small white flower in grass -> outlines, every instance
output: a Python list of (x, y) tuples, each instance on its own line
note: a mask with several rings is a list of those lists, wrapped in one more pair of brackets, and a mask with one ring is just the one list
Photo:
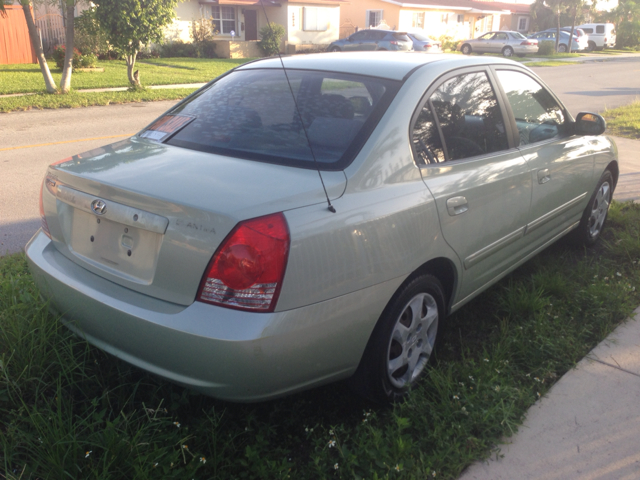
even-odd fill
[(245, 427), (245, 431), (249, 431), (249, 428), (247, 427)]
[(498, 374), (501, 373), (500, 370), (496, 369), (495, 370)]
[(637, 290), (636, 289), (635, 285), (634, 288), (633, 286), (631, 290), (633, 291)]
[(401, 470), (401, 468), (398, 464), (394, 467), (397, 472), (400, 472)]
[(182, 427), (180, 426), (182, 425), (178, 422), (173, 422), (173, 426), (174, 425), (178, 428)]
[(309, 428), (307, 426), (305, 429), (305, 432), (309, 432)]
[(337, 470), (339, 469), (339, 464), (337, 463), (335, 463), (333, 467), (336, 471)]
[(362, 423), (366, 423), (367, 421), (367, 419), (363, 419), (362, 422)]
[(463, 387), (466, 385), (462, 382), (459, 382), (459, 385)]
[(469, 378), (471, 381), (474, 381), (474, 377), (470, 375)]
[(457, 395), (453, 395), (453, 399), (455, 400), (459, 400), (459, 396)]
[(529, 373), (525, 375), (527, 376), (525, 377), (530, 377), (530, 373)]
[(335, 434), (333, 430), (330, 430), (329, 433), (331, 436), (334, 436)]
[(432, 472), (432, 476), (435, 477), (436, 477), (437, 474), (435, 470)]
[(609, 278), (608, 277), (604, 277), (604, 280), (607, 281), (608, 281)]
[(534, 377), (534, 380), (538, 382), (540, 382), (540, 379), (538, 377)]
[(200, 462), (204, 464), (206, 464), (206, 458), (203, 456), (200, 457)]
[(594, 277), (594, 279), (598, 278), (598, 277), (597, 273), (596, 275), (594, 275), (593, 279)]
[(188, 445), (184, 444), (183, 446), (182, 444), (182, 448), (188, 450)]
[(494, 389), (496, 392), (500, 392), (500, 386), (495, 386)]
[(157, 467), (159, 463), (157, 461), (155, 464), (154, 462), (153, 468), (156, 468)]
[(560, 318), (557, 316), (552, 317), (555, 319), (556, 319)]
[(484, 358), (484, 362), (489, 362), (489, 359), (488, 358)]
[(619, 277), (623, 276), (622, 275), (620, 272), (616, 272), (616, 275)]
[(90, 451), (86, 451), (85, 454), (85, 458), (88, 458), (92, 452), (91, 449)]
[(328, 443), (328, 447), (331, 448), (336, 446), (336, 441), (334, 440), (330, 440)]
[(541, 396), (541, 395), (538, 391), (537, 393), (537, 397), (540, 398)]

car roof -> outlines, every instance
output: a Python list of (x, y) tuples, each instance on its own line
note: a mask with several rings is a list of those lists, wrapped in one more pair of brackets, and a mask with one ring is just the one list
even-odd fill
[(493, 64), (513, 64), (517, 62), (497, 57), (472, 57), (448, 54), (434, 54), (426, 55), (421, 52), (336, 52), (289, 56), (283, 56), (281, 61), (279, 57), (272, 57), (248, 63), (240, 66), (236, 70), (261, 69), (282, 69), (282, 63), (289, 69), (315, 70), (349, 74), (363, 75), (396, 80), (401, 80), (413, 70), (424, 65), (440, 62), (448, 62), (454, 68), (492, 63)]

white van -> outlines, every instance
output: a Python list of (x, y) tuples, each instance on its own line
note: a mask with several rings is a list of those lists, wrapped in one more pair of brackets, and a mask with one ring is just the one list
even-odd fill
[(614, 48), (616, 41), (616, 35), (615, 26), (610, 23), (605, 23), (603, 24), (585, 24), (575, 27), (582, 29), (588, 36), (588, 51), (601, 50), (604, 48)]

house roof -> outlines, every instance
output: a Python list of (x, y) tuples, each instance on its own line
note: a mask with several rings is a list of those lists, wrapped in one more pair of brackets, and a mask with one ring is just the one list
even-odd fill
[(495, 2), (484, 2), (473, 0), (381, 0), (384, 2), (398, 5), (404, 8), (436, 9), (441, 10), (452, 10), (465, 11), (471, 13), (499, 14), (512, 13), (507, 11), (499, 6), (494, 6), (494, 4), (499, 5), (503, 5)]
[(491, 0), (476, 0), (476, 1), (489, 4), (493, 7), (499, 9), (508, 10), (512, 13), (523, 14), (530, 14), (530, 4), (521, 4), (501, 2), (494, 2)]
[(345, 4), (351, 2), (348, 0), (312, 0), (312, 3), (308, 0), (283, 0), (279, 1), (273, 0), (199, 0), (199, 3), (205, 5), (238, 5), (242, 6), (255, 5), (262, 5), (271, 7), (275, 6), (278, 7), (282, 6), (282, 3), (303, 3), (324, 4)]

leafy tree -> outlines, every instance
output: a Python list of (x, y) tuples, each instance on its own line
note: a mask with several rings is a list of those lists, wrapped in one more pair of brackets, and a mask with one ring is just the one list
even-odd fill
[(96, 7), (96, 18), (108, 36), (109, 42), (117, 52), (123, 55), (126, 61), (129, 82), (135, 87), (141, 87), (138, 71), (134, 71), (137, 55), (143, 46), (153, 42), (159, 43), (163, 40), (164, 28), (172, 22), (175, 17), (175, 8), (180, 0), (100, 0)]
[(610, 22), (614, 24), (616, 28), (616, 46), (621, 47), (635, 47), (640, 45), (640, 1), (625, 0), (627, 1), (620, 1), (617, 7), (610, 12), (602, 14), (600, 20)]
[(283, 26), (279, 24), (272, 23), (260, 29), (260, 38), (259, 45), (267, 56), (277, 55), (280, 51), (280, 43), (285, 34), (285, 30)]

